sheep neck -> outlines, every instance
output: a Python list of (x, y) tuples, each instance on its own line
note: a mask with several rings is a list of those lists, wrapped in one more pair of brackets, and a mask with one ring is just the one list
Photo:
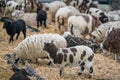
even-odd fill
[(53, 48), (53, 46), (48, 50), (50, 51), (48, 51), (51, 58), (55, 59), (57, 51), (58, 51), (58, 49), (55, 45)]

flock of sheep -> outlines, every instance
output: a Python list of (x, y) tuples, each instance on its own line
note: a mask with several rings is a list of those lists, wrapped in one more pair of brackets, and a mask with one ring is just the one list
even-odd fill
[[(119, 30), (120, 22), (120, 10), (106, 12), (98, 8), (99, 4), (100, 3), (94, 2), (91, 0), (73, 0), (69, 1), (65, 0), (59, 1), (54, 1), (50, 3), (41, 3), (36, 0), (22, 0), (19, 2), (20, 0), (13, 0), (7, 1), (1, 0), (0, 2), (0, 6), (3, 12), (3, 17), (0, 18), (0, 21), (3, 22), (3, 28), (5, 28), (8, 35), (10, 35), (9, 43), (14, 40), (13, 38), (16, 33), (17, 33), (17, 35), (16, 39), (18, 39), (20, 32), (22, 31), (25, 39), (19, 43), (17, 47), (14, 48), (14, 50), (13, 54), (6, 54), (5, 57), (8, 61), (12, 59), (14, 62), (12, 63), (13, 69), (20, 60), (24, 65), (24, 61), (28, 61), (36, 63), (40, 57), (40, 59), (48, 59), (48, 65), (53, 64), (59, 67), (60, 69), (60, 76), (63, 76), (64, 72), (64, 67), (68, 66), (67, 65), (71, 66), (75, 65), (80, 66), (80, 70), (78, 74), (79, 75), (81, 75), (86, 68), (89, 72), (89, 78), (91, 78), (93, 74), (93, 61), (94, 57), (97, 52), (102, 50), (103, 53), (106, 53), (108, 51), (115, 54), (115, 60), (119, 60), (120, 58), (119, 50), (120, 44), (119, 45), (120, 39), (120, 28)], [(40, 32), (39, 28), (43, 23), (45, 28), (48, 26), (47, 23), (48, 19), (47, 12), (51, 15), (51, 21), (55, 22), (55, 25), (60, 33), (64, 33), (63, 35), (57, 34), (59, 33), (53, 34), (54, 33), (37, 34), (31, 35), (26, 37), (26, 30), (27, 28), (31, 29), (36, 32)], [(26, 74), (21, 73), (22, 69), (21, 70), (17, 68), (17, 70), (15, 67), (15, 73), (10, 80), (17, 80), (16, 76), (19, 71), (22, 76), (26, 76)], [(7, 13), (10, 13), (10, 17), (5, 17)], [(86, 35), (90, 35), (90, 39), (86, 39)], [(32, 24), (36, 25), (36, 28), (32, 27), (30, 27), (34, 25)], [(26, 77), (22, 79), (20, 80), (25, 80)], [(42, 79), (34, 79), (37, 80), (44, 80)], [(29, 74), (30, 74), (27, 70), (25, 71)], [(27, 77), (28, 79), (26, 80), (31, 80), (31, 79)], [(33, 75), (28, 75), (31, 76), (35, 76)]]

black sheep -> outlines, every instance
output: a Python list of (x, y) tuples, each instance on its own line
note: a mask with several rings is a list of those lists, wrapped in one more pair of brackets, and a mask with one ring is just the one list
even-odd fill
[(13, 21), (6, 19), (4, 22), (3, 28), (6, 29), (7, 34), (10, 35), (9, 44), (12, 40), (13, 41), (15, 40), (13, 38), (16, 33), (17, 33), (16, 39), (18, 39), (20, 33), (22, 30), (23, 36), (24, 34), (24, 38), (26, 38), (26, 25), (24, 20), (20, 19), (16, 21)]
[(37, 23), (37, 28), (42, 25), (43, 20), (44, 21), (44, 25), (46, 29), (46, 26), (47, 14), (45, 10), (40, 9), (40, 11), (38, 8), (37, 13), (36, 19)]

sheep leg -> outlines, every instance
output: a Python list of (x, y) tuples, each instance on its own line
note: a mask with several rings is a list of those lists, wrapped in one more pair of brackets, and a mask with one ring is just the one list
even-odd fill
[(64, 74), (64, 70), (62, 66), (60, 69), (60, 76), (61, 78)]
[(79, 71), (78, 75), (82, 75), (83, 72), (85, 68), (83, 67), (85, 66), (80, 66), (80, 73)]
[(37, 19), (37, 28), (39, 28), (39, 21)]
[(18, 32), (16, 38), (17, 40), (20, 34), (20, 32)]
[(9, 44), (12, 40), (13, 41), (15, 40), (13, 39), (14, 35), (11, 35), (9, 40)]
[(45, 19), (44, 23), (45, 29), (46, 27), (46, 21)]
[(26, 30), (23, 30), (22, 32), (24, 36), (24, 40), (26, 37)]
[(92, 78), (93, 72), (92, 62), (88, 62), (88, 60), (86, 64), (85, 63), (85, 67), (89, 72), (89, 74), (88, 78)]

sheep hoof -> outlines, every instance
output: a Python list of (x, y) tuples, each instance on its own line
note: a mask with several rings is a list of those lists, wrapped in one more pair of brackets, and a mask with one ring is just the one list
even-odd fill
[(79, 72), (78, 75), (82, 75), (83, 74)]
[(91, 74), (90, 76), (89, 74), (88, 78), (92, 78)]

